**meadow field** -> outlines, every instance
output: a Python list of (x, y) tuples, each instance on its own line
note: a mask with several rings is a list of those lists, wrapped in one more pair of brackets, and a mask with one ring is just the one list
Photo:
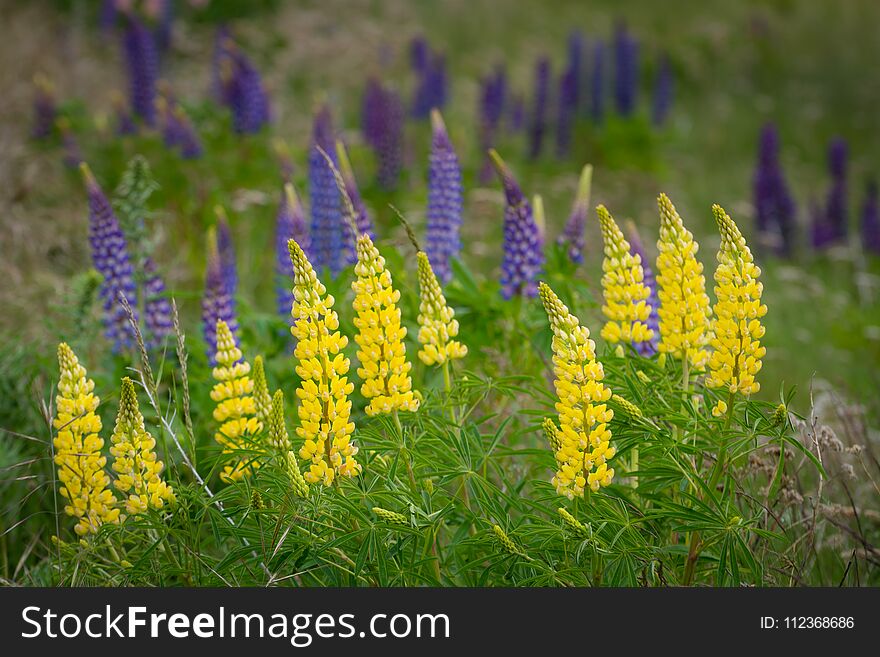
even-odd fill
[(869, 0), (803, 2), (430, 1), (5, 1), (0, 72), (5, 99), (0, 110), (0, 278), (0, 581), (7, 585), (118, 586), (877, 586), (880, 582), (880, 324), (879, 85), (873, 83), (880, 6)]

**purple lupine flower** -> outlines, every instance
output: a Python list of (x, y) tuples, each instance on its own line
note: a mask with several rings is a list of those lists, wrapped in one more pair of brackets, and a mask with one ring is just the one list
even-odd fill
[(605, 45), (600, 41), (595, 44), (593, 54), (593, 63), (590, 82), (590, 113), (593, 120), (597, 124), (602, 122), (604, 115), (605, 75), (605, 66), (604, 62), (605, 54)]
[(372, 147), (376, 148), (384, 128), (384, 119), (385, 105), (384, 89), (379, 79), (375, 76), (370, 76), (367, 81), (362, 100), (361, 129), (365, 142)]
[(62, 145), (62, 160), (64, 165), (68, 168), (73, 169), (78, 167), (83, 160), (82, 152), (80, 148), (78, 139), (70, 126), (69, 121), (63, 117), (56, 122), (61, 135)]
[(862, 209), (862, 222), (861, 227), (863, 247), (865, 251), (880, 255), (880, 202), (878, 202), (878, 187), (876, 181), (872, 180), (867, 184), (865, 200)]
[(276, 221), (276, 297), (279, 314), (289, 322), (292, 321), (291, 312), (293, 300), (293, 271), (287, 242), (292, 239), (301, 247), (309, 258), (311, 247), (307, 224), (304, 210), (292, 184), (288, 182), (284, 186)]
[(767, 123), (762, 130), (759, 145), (758, 165), (754, 176), (753, 189), (757, 228), (760, 234), (778, 235), (778, 250), (782, 253), (790, 254), (794, 247), (795, 217), (795, 205), (784, 176), (779, 159), (779, 139), (776, 127), (771, 123)]
[(118, 15), (117, 0), (103, 0), (99, 12), (99, 29), (106, 34), (111, 31), (114, 26)]
[(159, 50), (163, 52), (167, 51), (170, 46), (172, 41), (173, 19), (174, 17), (172, 0), (154, 0), (155, 7), (152, 9), (155, 14), (156, 25), (155, 30), (155, 41)]
[(419, 35), (411, 39), (409, 48), (410, 60), (410, 64), (413, 71), (420, 73), (426, 69), (431, 55), (429, 46), (426, 39), (423, 35)]
[(615, 70), (615, 103), (617, 112), (623, 116), (629, 116), (635, 111), (639, 78), (639, 68), (638, 55), (639, 45), (637, 41), (629, 32), (625, 24), (621, 21), (616, 28), (614, 42)]
[(215, 210), (217, 217), (216, 240), (223, 282), (228, 292), (234, 306), (238, 283), (237, 266), (235, 248), (230, 224), (226, 214), (222, 207), (217, 206)]
[(208, 252), (206, 266), (205, 287), (202, 302), (202, 312), (203, 334), (205, 339), (209, 361), (211, 365), (215, 365), (216, 345), (216, 326), (218, 319), (226, 322), (237, 342), (238, 334), (238, 325), (233, 302), (223, 278), (222, 266), (217, 244), (217, 238), (215, 230), (211, 227), (208, 238)]
[(671, 64), (667, 54), (663, 53), (660, 57), (654, 83), (652, 106), (652, 118), (654, 125), (659, 126), (664, 124), (667, 118), (673, 99), (673, 88), (674, 82)]
[(381, 122), (374, 147), (378, 160), (377, 179), (379, 186), (387, 190), (393, 190), (397, 185), (403, 165), (404, 129), (404, 110), (402, 102), (398, 94), (394, 90), (382, 88)]
[(185, 159), (196, 159), (202, 156), (202, 148), (201, 141), (190, 118), (180, 106), (176, 106), (173, 111), (174, 118), (178, 126), (178, 137), (181, 156)]
[(30, 136), (35, 139), (44, 139), (52, 134), (58, 114), (54, 86), (44, 75), (37, 75), (34, 79), (35, 92), (33, 104), (33, 124)]
[(157, 81), (159, 65), (157, 51), (152, 32), (133, 14), (127, 14), (126, 26), (123, 41), (128, 74), (130, 94), (130, 105), (134, 113), (147, 125), (153, 126), (155, 122), (155, 105)]
[[(353, 169), (344, 145), (340, 139), (336, 141), (336, 152), (339, 170), (342, 177), (345, 189), (354, 209), (354, 219), (357, 235), (351, 234), (351, 226), (347, 220), (344, 225), (347, 235), (347, 240), (346, 248), (354, 247), (358, 235), (366, 234), (375, 240), (375, 235), (372, 222), (358, 188)], [(352, 251), (349, 255), (349, 260), (352, 264), (356, 259), (356, 252)]]
[(559, 94), (557, 108), (556, 155), (562, 157), (568, 154), (571, 149), (575, 116), (577, 111), (577, 80), (575, 71), (569, 68), (561, 76), (559, 82)]
[(435, 109), (432, 113), (432, 125), (433, 133), (429, 163), (427, 221), (427, 237), (426, 252), (436, 274), (444, 284), (451, 279), (450, 258), (457, 257), (461, 249), (459, 230), (462, 223), (462, 178), (460, 164), (439, 111)]
[(137, 127), (131, 110), (124, 96), (118, 92), (114, 92), (112, 98), (115, 120), (115, 133), (119, 136), (133, 135), (137, 133)]
[(589, 211), (592, 171), (592, 165), (585, 165), (582, 170), (577, 191), (571, 212), (562, 233), (557, 240), (558, 245), (567, 247), (567, 254), (571, 261), (577, 264), (583, 263), (583, 255), (585, 247), (585, 229)]
[(829, 168), (832, 178), (832, 182), (826, 202), (826, 218), (832, 227), (835, 240), (845, 240), (848, 232), (847, 183), (847, 142), (841, 138), (835, 138), (829, 146)]
[(582, 97), (581, 87), (583, 83), (584, 36), (579, 30), (573, 30), (569, 36), (568, 42), (567, 61), (566, 69), (572, 78), (571, 98), (571, 102), (575, 112), (581, 107)]
[(410, 113), (414, 118), (421, 119), (427, 118), (432, 108), (444, 108), (447, 100), (448, 86), (445, 58), (444, 54), (432, 52), (429, 48), (427, 59), (423, 67), (416, 70), (418, 76)]
[(826, 248), (835, 242), (835, 231), (833, 225), (827, 220), (827, 216), (824, 207), (813, 198), (810, 205), (811, 229), (811, 243), (814, 249), (821, 250)]
[(157, 98), (156, 105), (159, 125), (165, 147), (172, 150), (176, 149), (181, 143), (181, 127), (173, 111), (173, 99), (170, 100), (162, 96)]
[(499, 125), (504, 111), (507, 92), (507, 78), (505, 69), (503, 65), (498, 65), (492, 74), (482, 79), (479, 100), (479, 135), (481, 152), (486, 153), (479, 177), (481, 183), (487, 183), (493, 178), (493, 166), (487, 152), (494, 147)]
[(157, 270), (155, 262), (149, 256), (144, 263), (144, 272), (145, 276), (144, 285), (144, 319), (146, 330), (146, 347), (151, 350), (157, 349), (164, 345), (165, 339), (172, 330), (172, 312), (171, 305), (165, 294), (166, 290), (164, 282)]
[(259, 73), (249, 58), (238, 48), (232, 47), (229, 51), (229, 56), (232, 63), (232, 71), (228, 86), (229, 101), (233, 116), (233, 130), (240, 134), (251, 134), (259, 132), (270, 120), (270, 109), (269, 98)]
[(331, 113), (328, 106), (324, 105), (317, 112), (314, 119), (312, 137), (308, 160), (311, 221), (310, 227), (312, 264), (319, 273), (325, 266), (335, 278), (345, 265), (348, 254), (354, 252), (354, 244), (348, 244), (348, 236), (340, 202), (340, 196), (332, 170), (319, 150), (319, 146), (336, 164), (335, 137)]
[(630, 220), (627, 224), (627, 233), (631, 254), (639, 256), (643, 271), (643, 282), (650, 292), (647, 302), (651, 309), (646, 325), (653, 330), (653, 335), (651, 340), (644, 342), (634, 342), (633, 346), (640, 355), (650, 357), (657, 353), (657, 346), (659, 342), (659, 321), (658, 310), (660, 306), (655, 275), (647, 257), (644, 247), (634, 223)]
[(529, 129), (529, 159), (535, 159), (539, 157), (542, 149), (544, 136), (546, 131), (547, 116), (549, 101), (551, 68), (549, 58), (542, 57), (537, 60), (535, 71), (534, 102)]
[(225, 25), (221, 25), (216, 29), (212, 59), (211, 86), (211, 94), (218, 103), (225, 107), (231, 106), (230, 85), (232, 74), (232, 65), (229, 55), (229, 49), (233, 42), (229, 28)]
[(522, 131), (525, 125), (525, 119), (526, 115), (525, 106), (525, 100), (522, 94), (519, 93), (512, 96), (510, 104), (509, 115), (509, 131), (512, 133), (518, 133)]
[(128, 255), (126, 238), (109, 201), (86, 164), (79, 164), (87, 190), (89, 209), (89, 239), (93, 265), (103, 278), (100, 292), (103, 302), (105, 335), (113, 344), (114, 352), (133, 345), (134, 333), (127, 314), (119, 298), (123, 294), (133, 309), (137, 307), (137, 294), (133, 276), (133, 269)]
[(517, 296), (533, 297), (537, 295), (538, 277), (544, 266), (543, 239), (542, 233), (534, 218), (531, 206), (507, 166), (494, 149), (491, 156), (505, 191), (506, 203), (504, 221), (504, 254), (502, 264), (501, 287), (502, 296), (507, 299)]

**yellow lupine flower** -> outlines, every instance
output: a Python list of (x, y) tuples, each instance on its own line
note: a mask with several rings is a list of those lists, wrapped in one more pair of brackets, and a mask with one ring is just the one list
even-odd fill
[(759, 344), (766, 330), (759, 320), (767, 313), (767, 307), (761, 303), (763, 286), (758, 280), (761, 272), (737, 226), (719, 205), (713, 205), (713, 211), (722, 239), (717, 257), (718, 265), (714, 274), (716, 301), (714, 308), (715, 317), (712, 326), (713, 337), (711, 343), (714, 350), (709, 360), (709, 373), (705, 384), (711, 388), (725, 388), (732, 394), (739, 393), (746, 395), (758, 392), (761, 385), (754, 379), (761, 367), (766, 348)]
[(266, 427), (272, 410), (272, 399), (269, 392), (262, 356), (256, 356), (254, 360), (253, 377), (254, 383), (253, 394), (256, 418)]
[(684, 227), (682, 220), (669, 198), (664, 194), (660, 194), (658, 201), (660, 213), (660, 232), (657, 244), (659, 253), (656, 263), (659, 306), (658, 312), (660, 339), (657, 350), (682, 358), (686, 357), (695, 368), (704, 366), (708, 357), (707, 346), (710, 340), (709, 325), (711, 313), (709, 299), (706, 293), (703, 266), (696, 258), (699, 247), (691, 232)]
[(393, 288), (391, 273), (385, 266), (385, 261), (367, 234), (362, 234), (357, 241), (357, 262), (354, 269), (356, 277), (352, 285), (355, 295), (353, 306), (356, 313), (354, 324), (358, 331), (355, 340), (359, 348), (357, 354), (361, 366), (357, 371), (363, 382), (360, 392), (370, 401), (365, 411), (368, 415), (389, 414), (396, 411), (418, 411), (419, 401), (414, 397), (410, 372), (412, 365), (406, 358), (404, 339), (406, 335), (406, 328), (401, 326), (401, 312), (397, 305), (401, 293)]
[(605, 403), (611, 398), (611, 390), (602, 383), (604, 371), (601, 363), (596, 360), (594, 343), (587, 328), (582, 326), (547, 284), (542, 282), (539, 286), (539, 294), (548, 316), (553, 335), (552, 344), (556, 394), (560, 400), (554, 405), (559, 415), (558, 443), (559, 447), (555, 454), (559, 468), (552, 481), (558, 493), (571, 499), (583, 495), (587, 486), (594, 490), (610, 484), (614, 471), (604, 464), (614, 455), (615, 449), (610, 445), (611, 433), (607, 426), (614, 413)]
[(603, 289), (604, 303), (602, 310), (608, 320), (601, 331), (601, 335), (608, 343), (637, 343), (651, 341), (654, 332), (646, 324), (652, 310), (648, 302), (650, 290), (643, 282), (644, 275), (640, 255), (630, 253), (630, 246), (620, 229), (606, 208), (600, 204), (597, 209), (602, 231), (604, 246), (603, 275), (601, 281)]
[(244, 359), (225, 320), (218, 320), (216, 330), (216, 365), (213, 369), (213, 377), (217, 381), (211, 392), (211, 399), (217, 403), (213, 416), (220, 426), (214, 438), (223, 448), (223, 455), (233, 455), (219, 476), (223, 482), (230, 483), (240, 480), (259, 468), (259, 462), (245, 454), (237, 453), (252, 446), (254, 437), (262, 431), (264, 425), (255, 417), (256, 408), (253, 396), (254, 383), (249, 375), (251, 367)]
[(454, 339), (459, 333), (459, 323), (454, 317), (454, 310), (448, 306), (442, 290), (425, 252), (419, 251), (417, 255), (420, 298), (418, 321), (419, 327), (418, 340), (422, 347), (418, 353), (419, 358), (427, 365), (441, 365), (447, 361), (463, 358), (468, 352), (467, 346)]
[(102, 428), (101, 420), (95, 412), (101, 400), (93, 393), (94, 384), (70, 347), (65, 342), (58, 345), (60, 377), (56, 399), (57, 410), (53, 425), (57, 432), (53, 442), (55, 453), (54, 460), (58, 468), (59, 492), (67, 501), (64, 510), (68, 515), (76, 517), (78, 521), (74, 529), (78, 536), (95, 533), (102, 524), (119, 522), (120, 510), (116, 508), (117, 500), (109, 487), (110, 479), (105, 471), (106, 459), (101, 453), (104, 443), (99, 434)]
[(160, 476), (164, 468), (163, 462), (159, 460), (154, 452), (156, 441), (146, 430), (143, 417), (139, 409), (135, 388), (130, 378), (126, 377), (122, 382), (119, 407), (114, 431), (111, 437), (112, 444), (110, 451), (114, 458), (112, 469), (118, 474), (113, 485), (120, 492), (129, 494), (124, 505), (128, 514), (133, 515), (144, 513), (148, 508), (161, 509), (168, 503), (174, 503), (175, 497), (173, 490)]
[(300, 247), (293, 239), (288, 244), (294, 275), (292, 315), (294, 322), (290, 332), (298, 340), (294, 353), (298, 362), (296, 370), (301, 382), (296, 394), (299, 399), (298, 414), (301, 421), (296, 433), (305, 441), (299, 451), (300, 457), (310, 462), (310, 470), (303, 475), (309, 483), (321, 483), (326, 486), (331, 485), (337, 475), (351, 477), (358, 475), (362, 468), (355, 458), (359, 448), (350, 440), (355, 426), (349, 419), (351, 406), (348, 396), (354, 390), (346, 375), (351, 364), (342, 352), (348, 341), (339, 331), (338, 316), (332, 308), (334, 299), (318, 279), (311, 264)]

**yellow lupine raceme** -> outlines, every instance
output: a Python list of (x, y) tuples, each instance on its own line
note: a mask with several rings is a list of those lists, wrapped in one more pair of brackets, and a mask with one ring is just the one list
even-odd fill
[(347, 338), (339, 332), (338, 316), (332, 308), (334, 299), (318, 279), (313, 268), (301, 248), (293, 239), (288, 244), (294, 275), (292, 315), (294, 321), (291, 332), (297, 341), (294, 355), (298, 362), (296, 369), (301, 381), (296, 393), (299, 400), (298, 413), (300, 421), (297, 433), (304, 442), (299, 453), (310, 465), (304, 476), (309, 483), (332, 484), (336, 476), (354, 477), (361, 472), (361, 466), (355, 458), (359, 448), (350, 440), (355, 426), (350, 420), (351, 403), (348, 397), (354, 389), (346, 376), (351, 364), (342, 352), (347, 344)]
[(60, 376), (56, 401), (57, 410), (53, 425), (57, 432), (53, 442), (55, 452), (54, 461), (58, 467), (59, 491), (66, 501), (64, 509), (67, 514), (78, 519), (74, 530), (80, 536), (95, 533), (102, 524), (119, 522), (120, 510), (116, 508), (117, 500), (109, 487), (110, 479), (105, 471), (106, 459), (101, 453), (104, 443), (99, 434), (102, 428), (101, 420), (95, 413), (101, 400), (93, 393), (94, 384), (70, 347), (65, 343), (60, 343), (58, 349)]
[(646, 325), (651, 312), (648, 300), (651, 291), (643, 282), (644, 275), (640, 255), (630, 253), (630, 246), (620, 229), (606, 208), (600, 204), (597, 208), (604, 244), (603, 275), (601, 281), (603, 290), (604, 304), (601, 310), (608, 320), (601, 331), (601, 336), (609, 343), (639, 343), (651, 341), (654, 332)]
[(454, 310), (449, 307), (426, 253), (420, 250), (417, 255), (420, 296), (419, 314), (417, 319), (419, 326), (418, 340), (422, 347), (418, 353), (419, 358), (427, 365), (441, 365), (448, 361), (464, 358), (468, 351), (467, 346), (452, 338), (458, 337), (459, 323), (454, 317)]
[(401, 326), (401, 312), (397, 305), (401, 293), (393, 288), (391, 274), (385, 265), (385, 261), (367, 234), (362, 234), (357, 241), (357, 262), (354, 269), (356, 277), (352, 285), (355, 295), (353, 306), (356, 313), (354, 324), (358, 331), (354, 339), (359, 348), (357, 354), (360, 364), (358, 374), (363, 381), (361, 392), (369, 402), (365, 410), (367, 415), (388, 414), (398, 411), (417, 411), (420, 401), (414, 397), (410, 375), (411, 363), (407, 361), (404, 342), (406, 328)]
[(263, 430), (263, 424), (255, 417), (256, 408), (253, 396), (254, 383), (250, 376), (251, 366), (245, 361), (226, 322), (218, 319), (216, 327), (216, 365), (213, 369), (213, 377), (217, 381), (211, 392), (211, 398), (217, 405), (212, 416), (221, 425), (214, 438), (223, 448), (223, 454), (231, 456), (220, 474), (221, 480), (227, 483), (239, 481), (259, 468), (259, 461), (242, 452), (253, 447), (254, 438)]
[(709, 298), (706, 293), (703, 265), (695, 258), (699, 248), (690, 231), (685, 228), (681, 218), (670, 200), (664, 193), (657, 198), (660, 214), (660, 232), (657, 244), (659, 253), (656, 263), (659, 306), (658, 312), (660, 340), (658, 346), (659, 351), (680, 358), (687, 358), (689, 363), (696, 367), (704, 366), (708, 357), (707, 346), (710, 340), (709, 323), (711, 314)]
[(168, 503), (174, 502), (175, 498), (173, 490), (161, 477), (164, 466), (154, 451), (156, 444), (155, 440), (145, 428), (144, 419), (139, 409), (135, 388), (131, 379), (127, 377), (122, 380), (119, 408), (114, 431), (111, 437), (112, 445), (109, 452), (115, 457), (112, 468), (117, 474), (114, 484), (115, 488), (127, 496), (125, 503), (126, 512), (131, 515), (144, 514), (149, 508), (161, 509)]
[(547, 434), (558, 447), (555, 453), (558, 469), (552, 482), (558, 493), (571, 499), (582, 496), (587, 486), (594, 491), (611, 483), (615, 471), (605, 463), (615, 454), (615, 449), (610, 445), (611, 433), (607, 426), (614, 413), (605, 403), (611, 398), (611, 390), (602, 383), (604, 376), (602, 364), (596, 360), (594, 343), (587, 328), (582, 326), (547, 284), (542, 282), (539, 286), (539, 294), (548, 316), (553, 335), (552, 342), (555, 387), (558, 398), (555, 408), (558, 414), (559, 426), (554, 437), (555, 425)]
[(713, 337), (711, 344), (714, 349), (709, 360), (709, 372), (706, 382), (707, 387), (726, 389), (731, 395), (736, 394), (750, 395), (759, 391), (761, 385), (754, 379), (761, 367), (766, 350), (760, 343), (765, 331), (760, 319), (767, 313), (767, 307), (761, 303), (763, 287), (758, 279), (761, 272), (737, 226), (720, 206), (714, 204), (713, 211), (722, 239), (717, 256), (718, 264), (714, 275), (716, 300), (714, 308)]

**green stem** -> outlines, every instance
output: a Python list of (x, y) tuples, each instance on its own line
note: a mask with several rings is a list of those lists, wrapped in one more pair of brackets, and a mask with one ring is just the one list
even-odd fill
[(392, 413), (392, 417), (398, 437), (400, 445), (407, 449), (407, 454), (405, 459), (404, 459), (411, 488), (414, 496), (418, 496), (418, 488), (413, 469), (411, 454), (406, 447), (405, 442), (403, 428), (396, 408)]

